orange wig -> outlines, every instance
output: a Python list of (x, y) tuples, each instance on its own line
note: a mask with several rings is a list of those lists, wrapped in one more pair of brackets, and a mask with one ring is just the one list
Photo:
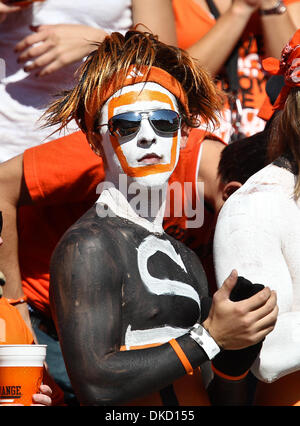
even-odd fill
[[(78, 81), (74, 88), (61, 94), (50, 106), (46, 112), (46, 126), (59, 125), (60, 130), (66, 126), (71, 120), (75, 119), (82, 131), (86, 133), (89, 142), (93, 145), (93, 134), (96, 130), (97, 122), (102, 106), (111, 95), (124, 85), (125, 80), (133, 66), (137, 77), (140, 70), (146, 71), (146, 76), (143, 81), (147, 81), (147, 72), (151, 75), (150, 71), (152, 67), (158, 68), (168, 73), (184, 94), (185, 100), (183, 105), (182, 97), (178, 99), (179, 107), (181, 111), (183, 123), (190, 127), (197, 127), (200, 122), (216, 124), (218, 123), (218, 112), (222, 106), (223, 96), (218, 90), (207, 72), (186, 52), (176, 47), (167, 45), (159, 41), (157, 37), (149, 33), (133, 30), (127, 32), (125, 36), (116, 32), (107, 37), (100, 43), (95, 43), (97, 49), (90, 54), (79, 70)], [(139, 81), (132, 78), (131, 85)]]

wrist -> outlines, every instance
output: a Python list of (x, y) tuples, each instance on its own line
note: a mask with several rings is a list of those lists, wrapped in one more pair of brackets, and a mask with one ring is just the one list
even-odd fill
[(214, 358), (221, 350), (220, 346), (217, 343), (210, 334), (201, 324), (197, 323), (191, 329), (189, 332), (190, 337), (202, 348), (210, 360)]
[(279, 15), (285, 13), (287, 9), (283, 1), (281, 0), (274, 0), (272, 1), (266, 2), (260, 7), (259, 12), (261, 16), (272, 15)]
[(23, 303), (27, 303), (28, 297), (25, 295), (24, 295), (20, 297), (15, 299), (9, 298), (7, 298), (8, 302), (12, 305), (22, 304)]
[(231, 14), (235, 16), (240, 18), (242, 17), (246, 19), (250, 19), (250, 18), (254, 12), (257, 8), (244, 3), (245, 2), (234, 2), (230, 8), (229, 11), (230, 9)]

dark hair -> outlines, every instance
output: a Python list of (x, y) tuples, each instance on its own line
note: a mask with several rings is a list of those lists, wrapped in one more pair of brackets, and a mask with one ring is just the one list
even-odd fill
[(298, 172), (296, 177), (295, 190), (295, 197), (300, 198), (300, 176), (299, 172), (300, 168), (300, 117), (300, 91), (298, 87), (292, 87), (285, 103), (284, 109), (279, 111), (273, 121), (270, 131), (270, 140), (268, 148), (268, 156), (271, 162), (272, 161), (284, 154), (290, 153), (297, 166)]
[(248, 179), (248, 178), (268, 164), (267, 155), (267, 144), (269, 131), (267, 129), (249, 137), (238, 140), (226, 146), (222, 151), (218, 169), (218, 173), (222, 182), (226, 184), (231, 181), (236, 181), (244, 184)]

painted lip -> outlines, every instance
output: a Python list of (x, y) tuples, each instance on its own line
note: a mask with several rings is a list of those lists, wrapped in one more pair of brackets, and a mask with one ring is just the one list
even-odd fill
[(138, 160), (139, 163), (148, 164), (156, 164), (160, 162), (162, 158), (162, 157), (154, 153), (151, 153), (147, 154)]

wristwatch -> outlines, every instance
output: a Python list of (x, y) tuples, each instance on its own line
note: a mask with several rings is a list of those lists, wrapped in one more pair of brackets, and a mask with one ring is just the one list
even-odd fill
[(269, 15), (273, 15), (280, 14), (278, 15), (285, 13), (287, 9), (285, 5), (282, 0), (278, 0), (277, 4), (272, 8), (270, 9), (260, 9), (259, 11), (260, 15), (264, 16)]
[(221, 349), (212, 337), (201, 324), (198, 323), (197, 322), (189, 332), (191, 338), (205, 351), (207, 355), (210, 360), (216, 356), (221, 350)]

